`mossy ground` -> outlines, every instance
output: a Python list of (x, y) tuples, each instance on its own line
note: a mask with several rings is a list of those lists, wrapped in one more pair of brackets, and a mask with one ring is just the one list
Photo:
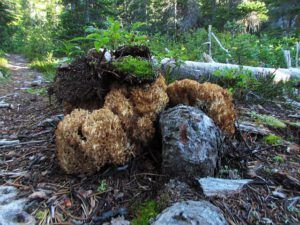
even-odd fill
[(150, 79), (155, 77), (155, 73), (152, 66), (151, 62), (147, 60), (137, 57), (129, 56), (127, 56), (122, 58), (117, 61), (113, 62), (113, 64), (116, 68), (119, 71), (125, 73), (134, 75), (139, 78), (144, 79)]

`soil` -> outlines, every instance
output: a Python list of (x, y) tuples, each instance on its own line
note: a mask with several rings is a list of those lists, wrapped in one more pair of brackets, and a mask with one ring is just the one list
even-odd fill
[[(123, 167), (107, 167), (93, 176), (68, 176), (59, 168), (55, 155), (55, 124), (38, 125), (46, 119), (56, 115), (62, 114), (62, 106), (54, 101), (50, 102), (46, 94), (32, 94), (32, 90), (45, 89), (50, 85), (45, 82), (36, 85), (36, 80), (41, 74), (29, 68), (27, 62), (22, 56), (10, 54), (8, 58), (11, 75), (10, 81), (1, 84), (0, 99), (14, 106), (10, 108), (0, 108), (0, 139), (14, 140), (19, 139), (22, 144), (15, 146), (0, 146), (0, 185), (9, 185), (19, 188), (21, 197), (27, 197), (34, 193), (41, 192), (45, 195), (31, 199), (28, 208), (28, 212), (37, 217), (40, 224), (102, 224), (99, 218), (104, 212), (121, 209), (127, 219), (131, 220), (134, 216), (134, 211), (139, 204), (150, 199), (159, 199), (159, 204), (166, 206), (165, 202), (173, 202), (168, 200), (163, 201), (160, 194), (169, 178), (160, 172), (158, 149), (148, 149), (142, 154)], [(284, 137), (285, 141), (275, 146), (265, 145), (262, 140), (262, 136), (238, 131), (232, 145), (232, 149), (222, 161), (222, 169), (219, 176), (225, 178), (252, 178), (254, 183), (245, 187), (241, 193), (227, 198), (206, 198), (196, 186), (191, 186), (192, 190), (185, 196), (180, 196), (180, 199), (205, 199), (220, 207), (230, 224), (300, 224), (300, 165), (299, 128), (291, 127), (283, 130), (268, 127), (273, 133)], [(299, 115), (300, 111), (293, 108), (286, 108), (278, 102), (267, 106), (238, 104), (237, 109), (240, 119), (253, 121), (248, 114), (251, 110), (288, 119), (296, 122), (298, 120), (288, 115)]]

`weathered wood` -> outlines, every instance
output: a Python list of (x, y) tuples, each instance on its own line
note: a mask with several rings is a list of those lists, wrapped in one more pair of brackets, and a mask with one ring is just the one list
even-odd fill
[(236, 125), (239, 131), (255, 134), (261, 135), (263, 136), (268, 135), (272, 133), (269, 129), (261, 125), (258, 125), (249, 121), (238, 121), (238, 123)]
[(26, 171), (18, 172), (8, 172), (2, 171), (4, 172), (0, 172), (0, 177), (9, 177), (13, 178), (22, 177), (28, 177), (29, 175), (30, 174)]
[(9, 140), (3, 139), (1, 140), (0, 141), (0, 146), (7, 146), (16, 145), (20, 144), (20, 141), (18, 140)]
[(7, 108), (12, 109), (13, 107), (14, 106), (8, 103), (3, 102), (5, 101), (0, 101), (0, 108)]
[(212, 57), (212, 38), (211, 40), (212, 34), (212, 25), (209, 25), (208, 32), (208, 46), (209, 56)]
[(252, 72), (256, 77), (263, 76), (269, 76), (274, 74), (274, 82), (284, 81), (288, 81), (292, 78), (300, 78), (300, 69), (294, 68), (285, 69), (281, 68), (277, 69), (273, 68), (269, 68), (246, 66), (242, 66), (233, 64), (215, 63), (196, 62), (192, 61), (186, 61), (178, 65), (173, 59), (166, 58), (161, 61), (162, 66), (162, 70), (165, 74), (168, 71), (172, 77), (174, 77), (178, 79), (189, 78), (197, 80), (202, 77), (209, 77), (213, 76), (215, 71), (219, 70), (230, 69), (239, 69), (243, 68), (244, 70), (248, 70)]
[(299, 64), (298, 65), (299, 60), (300, 46), (300, 42), (297, 42), (296, 45), (296, 60), (295, 58), (296, 64), (296, 68), (298, 68)]
[(205, 196), (210, 197), (214, 196), (223, 197), (237, 193), (241, 191), (244, 185), (248, 184), (254, 180), (248, 179), (233, 180), (217, 178), (208, 177), (206, 178), (197, 179), (202, 189)]
[(291, 58), (291, 54), (290, 50), (283, 50), (283, 52), (286, 64), (287, 64), (287, 68), (291, 68), (292, 67)]

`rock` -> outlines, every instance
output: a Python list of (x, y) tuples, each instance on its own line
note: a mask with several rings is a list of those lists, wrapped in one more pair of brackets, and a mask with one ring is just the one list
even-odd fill
[(24, 211), (25, 205), (27, 201), (26, 199), (16, 199), (18, 192), (16, 188), (9, 186), (0, 186), (0, 224), (7, 225), (34, 225), (35, 223), (35, 219), (30, 215)]
[(159, 215), (156, 218), (150, 225), (186, 225), (190, 224), (209, 225), (226, 225), (228, 224), (225, 219), (221, 212), (221, 210), (210, 203), (206, 201), (184, 201), (186, 202), (176, 203), (172, 206), (166, 209)]
[(179, 105), (164, 112), (163, 112), (160, 118), (160, 126), (162, 137), (162, 156), (163, 160), (162, 167), (164, 171), (174, 177), (175, 176), (185, 179), (187, 178), (192, 179), (196, 177), (201, 177), (214, 176), (219, 162), (219, 157), (223, 151), (223, 145), (222, 147), (223, 137), (220, 130), (210, 118), (200, 110), (189, 106)]
[(198, 180), (200, 184), (204, 194), (207, 197), (217, 196), (220, 197), (225, 197), (229, 195), (235, 194), (241, 191), (244, 185), (245, 185), (253, 181), (254, 180), (248, 179), (231, 180), (227, 179), (215, 178), (207, 177), (209, 178), (202, 178)]
[(4, 76), (2, 72), (0, 70), (0, 79), (3, 78), (4, 78)]
[(113, 218), (110, 223), (105, 223), (102, 225), (130, 225), (130, 222), (124, 219), (124, 216), (119, 216), (121, 217)]

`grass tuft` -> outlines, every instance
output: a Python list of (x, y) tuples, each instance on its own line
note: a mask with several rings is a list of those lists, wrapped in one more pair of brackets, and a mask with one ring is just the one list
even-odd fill
[(282, 144), (283, 141), (281, 137), (274, 135), (270, 134), (270, 135), (264, 137), (263, 140), (266, 144), (271, 145), (278, 145)]
[(53, 81), (54, 78), (56, 73), (56, 68), (58, 64), (58, 60), (54, 59), (51, 53), (48, 53), (46, 57), (41, 59), (37, 59), (33, 60), (30, 64), (31, 69), (35, 69), (43, 73), (44, 78), (48, 81)]
[(282, 121), (272, 116), (270, 116), (258, 114), (254, 112), (253, 113), (252, 111), (251, 116), (254, 118), (259, 122), (275, 128), (279, 128), (283, 129), (287, 127), (287, 125)]

